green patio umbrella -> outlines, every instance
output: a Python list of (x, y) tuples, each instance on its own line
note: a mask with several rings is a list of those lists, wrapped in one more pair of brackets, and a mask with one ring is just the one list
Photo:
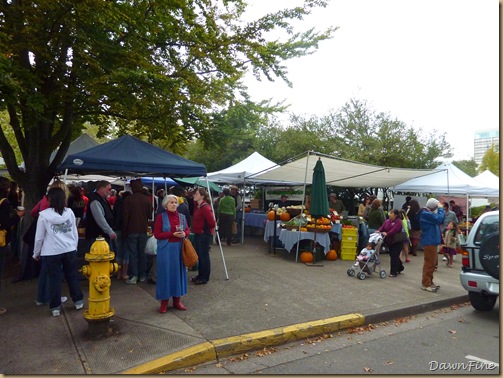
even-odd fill
[[(312, 182), (311, 197), (312, 195), (310, 210), (310, 215), (316, 218), (328, 216), (329, 212), (328, 198), (327, 194), (326, 185), (325, 172), (323, 164), (320, 157), (314, 166), (313, 173)], [(313, 246), (313, 263), (310, 265), (315, 265), (315, 256), (316, 236), (316, 232), (315, 234)], [(321, 264), (316, 266), (322, 266)]]
[(325, 172), (323, 164), (320, 158), (319, 158), (314, 167), (312, 180), (311, 201), (310, 214), (316, 218), (322, 217), (326, 217), (329, 213), (329, 209), (327, 192), (326, 187)]

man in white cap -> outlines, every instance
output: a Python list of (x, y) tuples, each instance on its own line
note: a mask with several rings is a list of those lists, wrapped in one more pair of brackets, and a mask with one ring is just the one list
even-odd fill
[(424, 254), (424, 258), (422, 278), (422, 289), (429, 292), (436, 292), (440, 286), (433, 284), (433, 274), (437, 265), (438, 253), (438, 249), (442, 241), (440, 226), (444, 221), (445, 215), (445, 211), (441, 202), (434, 198), (429, 198), (425, 207), (418, 212), (421, 228), (421, 243), (423, 247)]

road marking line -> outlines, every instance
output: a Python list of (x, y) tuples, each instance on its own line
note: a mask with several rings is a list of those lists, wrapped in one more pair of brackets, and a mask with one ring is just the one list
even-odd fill
[(472, 360), (483, 363), (487, 365), (488, 364), (492, 364), (498, 367), (499, 367), (499, 363), (494, 362), (480, 358), (470, 355), (465, 356), (466, 359)]

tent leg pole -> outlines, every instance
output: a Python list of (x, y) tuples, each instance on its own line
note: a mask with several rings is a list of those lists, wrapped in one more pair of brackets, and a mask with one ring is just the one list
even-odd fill
[[(218, 231), (218, 227), (216, 227), (215, 232), (217, 236), (218, 243), (222, 259), (226, 280), (229, 280), (229, 278), (224, 256), (222, 247), (221, 242)], [(210, 200), (210, 203), (215, 221), (216, 221), (215, 210), (214, 212), (213, 202), (211, 194), (211, 190), (209, 184), (209, 182), (206, 175), (206, 180), (207, 188)]]
[(245, 219), (245, 213), (244, 209), (246, 205), (245, 204), (245, 200), (246, 194), (245, 187), (246, 183), (245, 172), (243, 172), (243, 177), (244, 175), (243, 182), (243, 196), (241, 212), (242, 211), (241, 230), (241, 245), (245, 244), (244, 243)]

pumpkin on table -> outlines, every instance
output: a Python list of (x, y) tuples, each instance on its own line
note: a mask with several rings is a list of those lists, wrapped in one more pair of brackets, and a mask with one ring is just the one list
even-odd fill
[(267, 213), (267, 219), (270, 221), (274, 221), (276, 217), (276, 212), (273, 210), (272, 210)]
[(289, 213), (288, 212), (284, 212), (280, 214), (280, 220), (284, 222), (286, 222), (290, 220), (290, 218), (291, 218)]

